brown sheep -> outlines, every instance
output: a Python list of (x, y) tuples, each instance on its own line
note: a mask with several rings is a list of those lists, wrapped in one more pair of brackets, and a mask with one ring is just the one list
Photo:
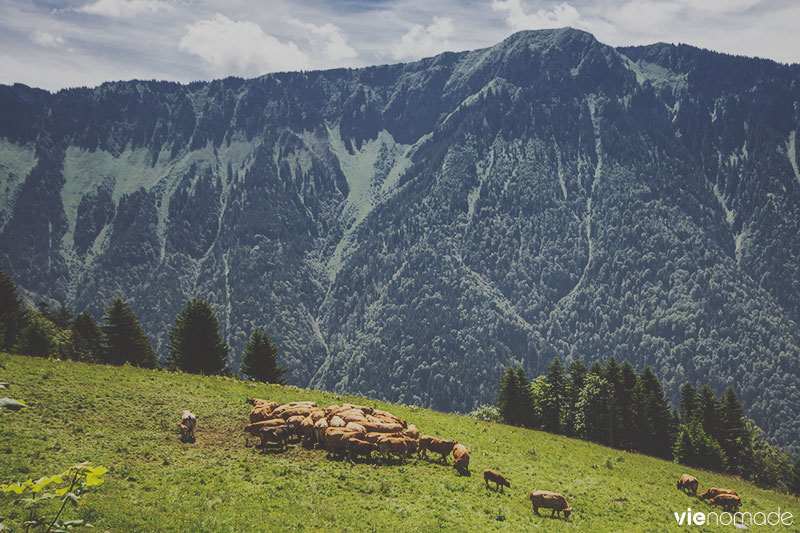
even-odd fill
[(327, 452), (327, 456), (330, 457), (336, 455), (343, 455), (347, 449), (347, 443), (350, 438), (354, 436), (354, 432), (331, 432), (330, 429), (326, 432), (325, 438), (324, 447)]
[(320, 409), (315, 409), (310, 415), (315, 423), (316, 422), (321, 419), (325, 419), (325, 414), (324, 410)]
[(328, 427), (328, 423), (327, 419), (323, 418), (316, 421), (314, 425), (314, 429), (316, 437), (317, 442), (322, 445), (324, 442), (324, 437), (325, 431)]
[(261, 447), (265, 449), (268, 443), (276, 443), (280, 445), (281, 449), (285, 449), (289, 436), (289, 430), (287, 426), (279, 426), (275, 427), (263, 427), (258, 434), (261, 439)]
[(397, 437), (385, 436), (377, 442), (379, 452), (380, 452), (388, 462), (390, 455), (394, 455), (398, 457), (401, 462), (405, 462), (407, 449), (406, 439), (403, 437)]
[(458, 442), (451, 440), (443, 440), (427, 435), (421, 435), (419, 441), (419, 454), (427, 458), (427, 451), (432, 451), (430, 452), (441, 454), (443, 463), (447, 464), (447, 457)]
[(329, 422), (329, 426), (332, 427), (344, 427), (346, 426), (346, 422), (340, 417), (335, 415), (330, 418)]
[(724, 511), (737, 513), (741, 504), (741, 500), (738, 495), (723, 493), (716, 496), (709, 500), (710, 505), (721, 506)]
[(188, 410), (183, 410), (181, 417), (181, 423), (178, 424), (182, 442), (195, 442), (195, 437), (196, 419), (195, 415)]
[(315, 439), (315, 431), (313, 418), (311, 416), (307, 416), (301, 423), (299, 428), (299, 432), (303, 440), (304, 444), (311, 445)]
[(470, 456), (468, 451), (466, 447), (462, 444), (456, 444), (453, 448), (453, 454), (454, 458), (453, 467), (457, 470), (462, 472), (464, 471), (468, 471)]
[(402, 435), (398, 433), (391, 434), (376, 432), (368, 432), (362, 437), (365, 441), (376, 443), (382, 438), (388, 436), (398, 437)]
[(677, 489), (682, 490), (687, 493), (691, 492), (695, 497), (697, 493), (698, 484), (698, 480), (693, 476), (684, 473), (680, 478), (677, 483)]
[(287, 423), (283, 419), (277, 418), (279, 419), (272, 419), (264, 421), (253, 423), (246, 425), (243, 431), (248, 433), (254, 436), (258, 436), (259, 431), (264, 427), (274, 427), (284, 425)]
[(345, 426), (346, 429), (349, 429), (361, 434), (366, 434), (366, 429), (362, 425), (355, 422), (348, 422)]
[(351, 461), (360, 455), (370, 460), (372, 452), (379, 450), (377, 444), (362, 440), (355, 437), (350, 437), (347, 442), (347, 447), (348, 455)]
[(561, 494), (545, 491), (534, 490), (530, 494), (530, 499), (535, 513), (539, 516), (538, 509), (541, 508), (551, 509), (551, 518), (563, 511), (565, 520), (568, 518), (572, 510), (568, 505), (565, 497)]
[(703, 500), (707, 499), (711, 499), (715, 497), (720, 494), (731, 494), (737, 496), (739, 495), (734, 491), (729, 489), (717, 488), (713, 487), (708, 489), (699, 495), (699, 498)]
[(250, 423), (253, 423), (273, 418), (272, 415), (273, 409), (269, 407), (259, 405), (250, 410), (249, 416)]
[(371, 432), (394, 433), (398, 433), (402, 432), (404, 428), (399, 424), (393, 423), (377, 422), (373, 422), (365, 421), (361, 423), (367, 431)]
[(403, 429), (403, 434), (408, 437), (418, 440), (420, 436), (420, 434), (417, 428), (414, 424), (410, 424), (404, 431)]
[(496, 482), (496, 488), (503, 492), (503, 486), (511, 488), (510, 482), (503, 476), (499, 473), (495, 471), (488, 469), (484, 469), (483, 474), (487, 489), (489, 486), (489, 481)]

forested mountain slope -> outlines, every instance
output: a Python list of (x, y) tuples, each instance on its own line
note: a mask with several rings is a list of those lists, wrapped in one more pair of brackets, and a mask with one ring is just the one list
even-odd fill
[(776, 443), (800, 445), (800, 177), (800, 67), (671, 45), (613, 49), (578, 30), (522, 32), (489, 49), (441, 55), (414, 63), (349, 70), (272, 74), (254, 80), (229, 79), (187, 85), (149, 81), (120, 82), (52, 94), (18, 85), (0, 88), (0, 261), (32, 302), (44, 298), (99, 316), (115, 296), (128, 299), (161, 353), (165, 353), (167, 329), (188, 297), (209, 299), (233, 348), (231, 364), (235, 369), (251, 328), (265, 326), (281, 347), (291, 382), (450, 410), (467, 410), (493, 400), (497, 379), (505, 365), (521, 363), (535, 376), (556, 354), (565, 360), (615, 357), (652, 366), (674, 397), (684, 380), (734, 387), (752, 416)]

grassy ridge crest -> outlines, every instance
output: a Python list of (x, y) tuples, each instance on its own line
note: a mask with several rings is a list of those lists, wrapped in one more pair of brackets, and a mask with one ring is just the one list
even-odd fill
[[(312, 390), (242, 382), (237, 379), (32, 358), (0, 354), (0, 380), (12, 384), (3, 394), (27, 402), (28, 410), (2, 415), (0, 437), (0, 482), (42, 477), (85, 459), (109, 467), (106, 483), (84, 500), (75, 513), (105, 531), (368, 531), (385, 530), (408, 531), (518, 531), (540, 528), (549, 531), (680, 531), (672, 512), (707, 510), (706, 505), (674, 489), (681, 472), (696, 474), (704, 487), (717, 486), (735, 489), (743, 498), (743, 511), (789, 511), (795, 515), (795, 526), (765, 529), (795, 531), (800, 519), (798, 499), (761, 489), (737, 478), (691, 469), (669, 462), (550, 434), (480, 421), (467, 417)], [(458, 440), (471, 450), (471, 477), (459, 476), (450, 465), (414, 459), (403, 465), (326, 460), (322, 451), (293, 446), (284, 454), (261, 454), (242, 433), (249, 407), (244, 401), (253, 395), (281, 402), (308, 398), (325, 404), (346, 402), (365, 403), (386, 409), (418, 425), (422, 432)], [(526, 495), (534, 488), (565, 493), (575, 511), (567, 522), (534, 515)], [(197, 443), (180, 444), (176, 425), (182, 409), (189, 408), (198, 416)], [(503, 494), (484, 488), (482, 468), (497, 469), (509, 478), (513, 486)], [(19, 523), (22, 510), (9, 506), (5, 496), (0, 502), (0, 513), (10, 526)]]

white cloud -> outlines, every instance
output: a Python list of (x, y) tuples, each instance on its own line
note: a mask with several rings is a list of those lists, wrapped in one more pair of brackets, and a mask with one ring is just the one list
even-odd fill
[(99, 15), (114, 18), (128, 18), (136, 16), (140, 14), (155, 13), (161, 10), (172, 9), (170, 5), (161, 0), (96, 0), (95, 2), (84, 5), (76, 9), (78, 11), (95, 15)]
[(38, 30), (37, 30), (29, 35), (30, 40), (36, 44), (43, 47), (52, 48), (63, 46), (65, 42), (64, 38), (59, 35), (54, 34)]
[(432, 24), (426, 27), (419, 24), (412, 25), (408, 32), (403, 35), (399, 42), (395, 43), (390, 54), (396, 59), (414, 59), (437, 54), (446, 50), (450, 47), (449, 38), (454, 33), (454, 26), (451, 18), (446, 17), (442, 18), (434, 16)]
[(257, 23), (246, 21), (234, 21), (217, 12), (213, 19), (203, 20), (187, 25), (179, 45), (181, 49), (202, 59), (210, 69), (212, 75), (231, 75), (254, 76), (273, 71), (297, 70), (310, 68), (310, 58), (292, 42), (282, 42), (272, 36), (265, 33)]
[(494, 11), (505, 13), (505, 21), (508, 26), (515, 31), (530, 29), (536, 29), (559, 28), (568, 26), (575, 27), (584, 27), (579, 11), (568, 3), (564, 2), (554, 5), (548, 9), (543, 8), (527, 14), (520, 0), (492, 0), (491, 6)]
[(340, 28), (334, 24), (328, 23), (320, 26), (310, 23), (305, 23), (297, 19), (290, 19), (289, 23), (308, 32), (307, 37), (318, 47), (322, 48), (326, 58), (333, 61), (340, 61), (344, 59), (350, 59), (357, 56), (356, 50), (349, 45), (345, 36)]

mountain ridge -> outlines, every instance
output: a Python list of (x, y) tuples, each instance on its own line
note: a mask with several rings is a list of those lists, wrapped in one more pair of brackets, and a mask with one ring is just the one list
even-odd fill
[(797, 147), (800, 67), (718, 54), (683, 45), (612, 48), (576, 29), (519, 32), (492, 48), (439, 55), (409, 64), (269, 75), (249, 80), (233, 78), (188, 84), (132, 81), (50, 93), (18, 86), (0, 88), (0, 185), (6, 192), (0, 215), (0, 260), (30, 300), (43, 298), (100, 316), (113, 297), (127, 298), (163, 355), (169, 323), (188, 297), (208, 298), (233, 349), (233, 367), (252, 327), (266, 327), (283, 350), (291, 382), (462, 412), (492, 400), (497, 379), (505, 364), (521, 364), (536, 374), (556, 355), (566, 360), (615, 357), (653, 366), (674, 399), (683, 380), (711, 382), (718, 391), (732, 384), (772, 440), (797, 446), (800, 434), (779, 420), (797, 419), (800, 396), (800, 339), (795, 331), (800, 314)]

